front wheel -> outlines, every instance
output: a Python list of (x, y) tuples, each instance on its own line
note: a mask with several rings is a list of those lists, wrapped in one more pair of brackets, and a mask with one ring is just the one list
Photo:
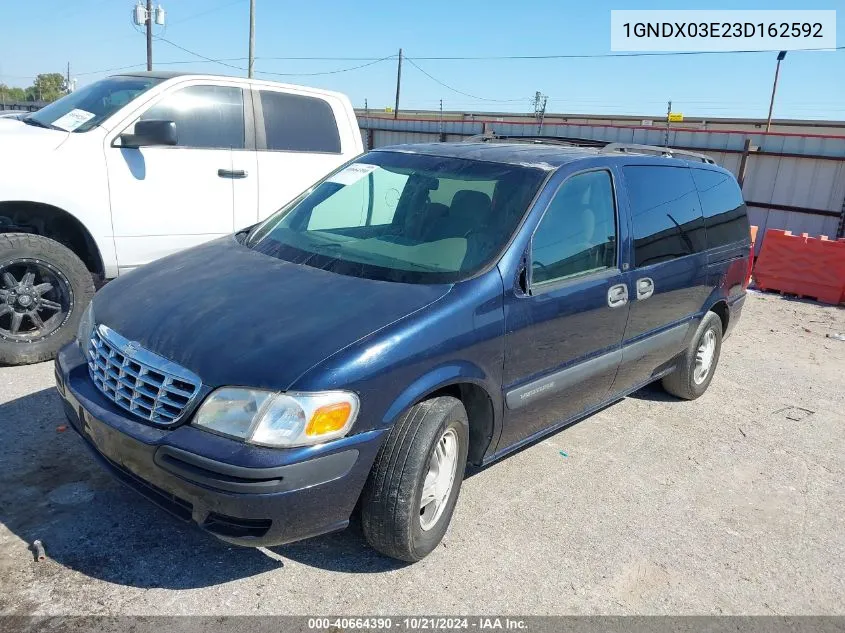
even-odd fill
[(423, 401), (410, 409), (395, 423), (377, 457), (364, 491), (362, 501), (362, 527), (368, 542), (377, 550), (389, 556), (411, 562), (421, 560), (440, 543), (449, 525), (456, 504), (466, 465), (469, 439), (468, 419), (463, 404), (454, 397), (444, 396)]
[(94, 293), (93, 279), (83, 262), (68, 248), (49, 238), (29, 234), (9, 233), (0, 235), (0, 363), (18, 365), (53, 359), (59, 348), (72, 339), (75, 334), (81, 315)]

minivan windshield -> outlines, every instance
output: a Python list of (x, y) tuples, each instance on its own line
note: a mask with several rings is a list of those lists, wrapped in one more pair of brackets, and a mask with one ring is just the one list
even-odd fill
[(160, 78), (133, 76), (114, 76), (93, 83), (67, 95), (23, 119), (27, 124), (70, 132), (86, 132), (99, 124), (141, 94), (161, 82)]
[(540, 169), (515, 165), (393, 151), (375, 151), (361, 157), (337, 171), (251, 232), (246, 242), (252, 249), (284, 260), (353, 276), (409, 283), (452, 283), (468, 277), (487, 266), (508, 242), (548, 172)]

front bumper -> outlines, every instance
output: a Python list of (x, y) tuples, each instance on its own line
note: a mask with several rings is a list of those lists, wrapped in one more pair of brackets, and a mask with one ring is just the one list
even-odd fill
[(121, 481), (182, 520), (195, 522), (199, 527), (228, 542), (250, 546), (278, 545), (345, 528), (384, 436), (383, 430), (362, 433), (317, 446), (292, 449), (274, 449), (252, 446), (184, 425), (171, 429), (158, 428), (141, 422), (106, 399), (90, 380), (84, 358), (76, 344), (72, 342), (60, 351), (55, 364), (56, 383), (68, 420), (103, 466)]

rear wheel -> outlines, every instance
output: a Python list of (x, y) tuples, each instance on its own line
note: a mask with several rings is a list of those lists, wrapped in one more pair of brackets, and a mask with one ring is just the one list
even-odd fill
[(430, 399), (415, 405), (395, 423), (377, 457), (363, 494), (362, 503), (362, 527), (368, 542), (377, 550), (389, 556), (411, 562), (418, 561), (432, 551), (441, 541), (449, 525), (456, 504), (466, 465), (469, 437), (467, 416), (461, 400), (445, 396)]
[(81, 315), (94, 293), (93, 278), (83, 263), (72, 251), (55, 241), (38, 235), (12, 233), (0, 235), (0, 363), (16, 365), (31, 363), (52, 359), (60, 347), (73, 338)]
[(676, 397), (690, 400), (698, 398), (706, 391), (712, 379), (719, 360), (722, 338), (722, 322), (719, 316), (712, 312), (708, 312), (703, 319), (691, 343), (679, 361), (678, 368), (663, 379), (662, 383), (665, 390)]

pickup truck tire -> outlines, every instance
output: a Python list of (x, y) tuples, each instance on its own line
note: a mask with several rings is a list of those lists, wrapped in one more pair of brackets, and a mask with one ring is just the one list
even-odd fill
[(60, 348), (74, 338), (81, 316), (94, 294), (93, 278), (82, 261), (71, 250), (54, 240), (41, 236), (22, 233), (0, 233), (0, 363), (12, 365), (28, 364), (53, 359)]
[(362, 496), (361, 516), (363, 532), (370, 545), (383, 554), (409, 562), (418, 561), (431, 552), (441, 541), (449, 525), (456, 504), (466, 465), (469, 437), (469, 430), (466, 412), (460, 400), (448, 395), (423, 401), (409, 409), (394, 424), (377, 456)]
[(722, 340), (722, 322), (719, 316), (713, 312), (708, 312), (702, 320), (690, 345), (679, 360), (677, 369), (662, 379), (663, 388), (669, 393), (679, 398), (690, 400), (700, 397), (708, 388), (718, 364)]

